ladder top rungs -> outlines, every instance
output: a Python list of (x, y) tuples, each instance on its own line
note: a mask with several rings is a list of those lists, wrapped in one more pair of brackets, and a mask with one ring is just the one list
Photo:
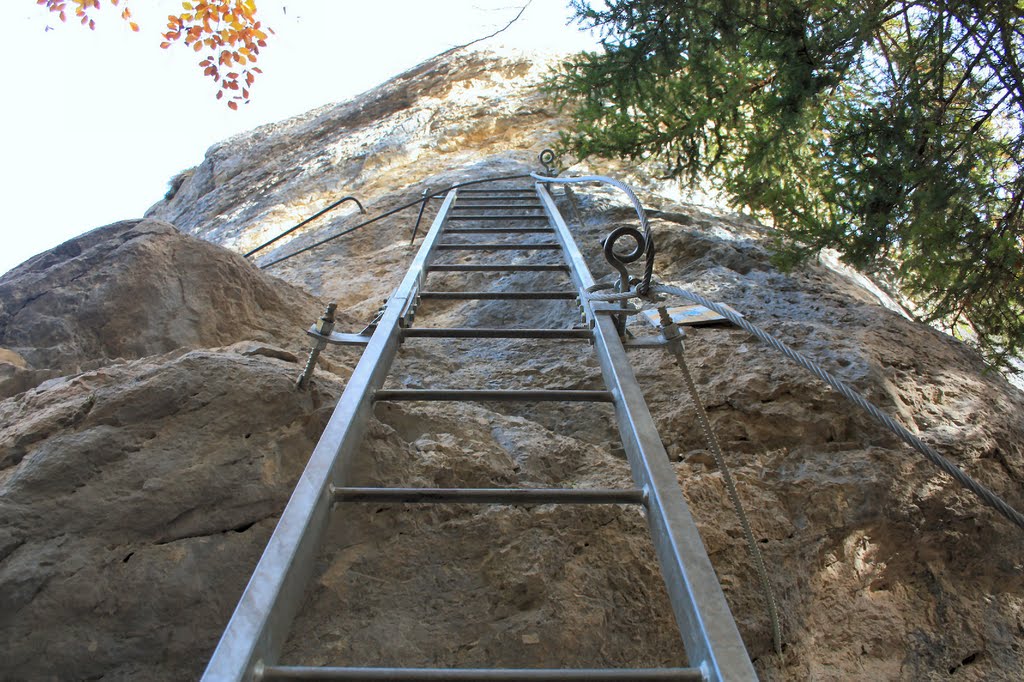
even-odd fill
[(365, 668), (345, 667), (267, 666), (261, 679), (268, 682), (274, 680), (394, 680), (400, 682), (416, 682), (449, 680), (459, 682), (479, 682), (528, 680), (534, 682), (559, 682), (567, 680), (602, 680), (641, 681), (654, 680), (684, 682), (698, 682), (706, 679), (699, 668), (560, 669), (527, 668), (517, 669)]

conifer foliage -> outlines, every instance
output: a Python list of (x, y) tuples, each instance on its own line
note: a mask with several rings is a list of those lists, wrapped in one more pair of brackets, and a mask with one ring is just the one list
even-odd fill
[(573, 0), (579, 22), (600, 29), (605, 53), (584, 53), (564, 62), (551, 83), (573, 110), (575, 129), (563, 137), (563, 150), (584, 158), (594, 154), (654, 162), (669, 176), (688, 182), (711, 181), (741, 205), (772, 221), (780, 234), (781, 259), (791, 262), (833, 246), (855, 267), (885, 269), (920, 305), (926, 317), (977, 341), (990, 360), (999, 363), (1024, 348), (1024, 2), (1010, 1), (764, 0)]

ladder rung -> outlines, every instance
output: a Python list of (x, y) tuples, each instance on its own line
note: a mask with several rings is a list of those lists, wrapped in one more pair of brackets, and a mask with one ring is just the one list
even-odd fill
[(508, 233), (552, 233), (555, 229), (548, 227), (468, 227), (466, 228), (449, 228), (444, 230), (444, 234), (488, 233), (497, 233), (501, 234)]
[(504, 328), (458, 327), (450, 328), (436, 327), (410, 327), (402, 330), (403, 338), (488, 338), (511, 339), (573, 339), (588, 340), (592, 339), (592, 331), (588, 329), (523, 328)]
[(471, 390), (449, 389), (401, 389), (397, 390), (378, 390), (373, 398), (378, 401), (508, 401), (521, 402), (544, 401), (586, 402), (613, 402), (612, 392), (601, 390), (552, 390), (548, 389), (526, 390)]
[(644, 491), (637, 489), (586, 489), (460, 488), (389, 488), (367, 487), (332, 487), (331, 491), (335, 501), (342, 502), (413, 503), (448, 503), (521, 504), (645, 504)]
[(344, 667), (268, 666), (263, 669), (261, 680), (268, 682), (275, 680), (394, 680), (400, 682), (419, 682), (449, 680), (459, 682), (504, 682), (522, 680), (537, 682), (555, 682), (585, 680), (653, 681), (698, 682), (705, 679), (699, 668), (642, 668), (620, 669), (550, 669), (532, 668), (516, 669), (366, 668)]
[(436, 249), (451, 250), (556, 250), (562, 248), (560, 244), (556, 243), (521, 244), (489, 243), (467, 243), (463, 244), (449, 243), (436, 244)]
[(515, 201), (519, 202), (534, 201), (533, 197), (525, 196), (507, 195), (493, 194), (495, 195), (479, 196), (459, 196), (457, 202), (476, 201), (474, 202), (489, 201)]
[(561, 264), (500, 264), (496, 265), (482, 264), (433, 264), (426, 267), (426, 271), (453, 272), (529, 272), (548, 271), (569, 272), (569, 266)]
[(462, 206), (454, 205), (451, 210), (472, 210), (476, 209), (485, 210), (493, 209), (496, 210), (503, 209), (526, 210), (543, 210), (543, 205), (535, 203), (527, 205), (519, 204), (477, 204), (475, 203)]
[(503, 192), (510, 193), (531, 193), (535, 194), (536, 190), (532, 188), (460, 188), (458, 191), (459, 194), (464, 194), (469, 193), (478, 194), (499, 193)]
[(453, 300), (529, 300), (533, 299), (542, 300), (573, 300), (579, 295), (575, 292), (563, 291), (506, 292), (498, 291), (494, 292), (460, 291), (449, 292), (445, 291), (424, 291), (419, 294), (422, 299)]
[(542, 214), (540, 215), (495, 215), (491, 214), (483, 215), (453, 215), (448, 216), (448, 222), (454, 221), (489, 220), (547, 220), (547, 216)]

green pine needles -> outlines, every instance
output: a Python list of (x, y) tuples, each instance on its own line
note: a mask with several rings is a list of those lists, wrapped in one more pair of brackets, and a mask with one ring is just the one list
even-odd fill
[(1024, 1), (960, 2), (673, 0), (573, 0), (579, 22), (601, 30), (605, 52), (580, 54), (565, 62), (550, 83), (574, 113), (574, 131), (562, 138), (563, 151), (582, 157), (594, 155), (651, 161), (682, 182), (711, 181), (742, 206), (773, 222), (778, 231), (781, 263), (793, 263), (826, 247), (837, 248), (853, 266), (886, 271), (917, 303), (927, 319), (975, 342), (994, 365), (1024, 352), (1024, 72)]

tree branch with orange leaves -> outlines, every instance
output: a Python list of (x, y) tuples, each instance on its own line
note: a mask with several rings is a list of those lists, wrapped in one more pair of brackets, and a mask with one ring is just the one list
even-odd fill
[[(264, 28), (257, 16), (256, 0), (204, 0), (197, 2), (182, 2), (182, 12), (168, 16), (161, 48), (166, 49), (177, 43), (184, 44), (202, 57), (198, 64), (205, 76), (211, 78), (217, 85), (216, 99), (225, 99), (229, 108), (237, 110), (239, 102), (246, 103), (250, 100), (250, 89), (261, 70), (256, 64), (261, 50), (267, 45), (268, 34), (273, 34), (272, 28)], [(94, 30), (96, 25), (93, 13), (101, 10), (100, 0), (37, 0), (37, 4), (57, 15), (65, 23), (72, 14), (82, 25)], [(132, 31), (138, 32), (141, 28), (133, 19), (127, 0), (109, 0), (110, 5), (121, 9), (121, 18), (128, 23)]]

